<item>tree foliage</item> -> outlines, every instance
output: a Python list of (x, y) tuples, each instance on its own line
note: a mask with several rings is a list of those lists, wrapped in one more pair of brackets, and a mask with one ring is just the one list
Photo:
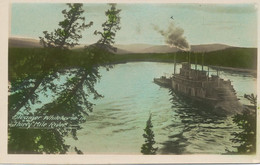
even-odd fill
[(12, 154), (44, 154), (42, 153), (51, 154), (62, 154), (66, 153), (69, 147), (69, 145), (64, 144), (64, 140), (58, 131), (53, 129), (30, 129), (10, 128), (8, 134), (9, 134), (8, 145), (8, 152)]
[[(70, 134), (77, 141), (77, 130), (81, 129), (80, 124), (84, 123), (89, 112), (92, 112), (94, 104), (90, 102), (90, 97), (97, 99), (103, 96), (95, 90), (95, 85), (101, 77), (99, 71), (99, 67), (107, 63), (108, 57), (104, 58), (103, 54), (104, 50), (99, 48), (104, 48), (107, 42), (103, 42), (99, 43), (100, 46), (93, 49), (87, 49), (77, 52), (73, 52), (68, 49), (78, 44), (78, 39), (82, 38), (81, 32), (86, 28), (92, 25), (92, 21), (88, 24), (82, 23), (81, 25), (78, 21), (84, 21), (82, 4), (68, 4), (69, 10), (62, 10), (65, 20), (59, 23), (59, 28), (50, 33), (44, 31), (45, 37), (40, 37), (41, 43), (46, 49), (42, 49), (26, 56), (26, 58), (15, 60), (14, 67), (10, 68), (11, 73), (9, 79), (11, 82), (9, 101), (9, 122), (11, 122), (12, 117), (18, 113), (23, 115), (40, 116), (50, 116), (48, 115), (75, 117), (80, 120), (75, 120), (67, 121), (67, 127), (73, 126), (73, 129), (64, 128), (46, 129), (22, 129), (13, 127), (9, 127), (8, 150), (9, 153), (41, 153), (54, 154), (58, 153), (62, 154), (67, 152), (70, 146), (65, 144), (64, 137)], [(34, 111), (31, 111), (31, 105), (42, 103), (38, 93), (49, 97), (51, 91), (55, 95), (54, 99), (38, 108)], [(65, 82), (60, 84), (56, 82), (62, 76), (66, 75)], [(82, 151), (74, 146), (75, 153), (82, 154)], [(77, 56), (76, 61), (70, 59), (72, 55)], [(108, 41), (114, 41), (112, 39)]]
[(92, 22), (88, 23), (90, 24), (85, 24), (85, 17), (81, 15), (85, 12), (82, 8), (83, 4), (77, 3), (73, 4), (69, 3), (67, 4), (69, 8), (67, 11), (66, 9), (62, 11), (62, 15), (63, 14), (65, 19), (63, 21), (59, 22), (59, 28), (55, 29), (54, 32), (50, 32), (44, 31), (44, 37), (39, 37), (40, 39), (40, 43), (45, 47), (51, 48), (50, 47), (65, 49), (71, 48), (78, 44), (79, 39), (82, 38), (81, 32), (85, 29), (89, 27), (94, 23)]
[[(89, 101), (89, 97), (94, 96), (94, 99), (101, 97), (93, 87), (100, 77), (97, 69), (92, 67), (92, 64), (84, 63), (88, 65), (83, 69), (76, 68), (71, 70), (62, 69), (51, 74), (43, 76), (42, 78), (25, 80), (16, 83), (12, 83), (11, 91), (14, 91), (9, 97), (9, 113), (10, 119), (18, 112), (19, 114), (33, 116), (65, 116), (69, 117), (74, 116), (81, 120), (66, 121), (68, 127), (73, 126), (73, 129), (62, 128), (52, 129), (37, 129), (31, 128), (27, 129), (9, 128), (9, 141), (8, 145), (9, 153), (67, 153), (68, 148), (63, 139), (67, 135), (71, 134), (74, 139), (77, 140), (76, 133), (78, 129), (81, 129), (80, 124), (86, 121), (85, 119), (89, 112), (92, 112), (94, 104)], [(50, 102), (38, 108), (33, 112), (31, 112), (31, 106), (35, 104), (41, 104), (41, 100), (39, 96), (39, 93), (46, 95), (46, 96), (51, 97), (49, 91), (54, 95), (58, 96)], [(65, 84), (58, 84), (54, 82), (60, 76), (65, 74), (69, 74), (72, 76), (67, 76)], [(83, 54), (86, 61), (90, 61), (90, 55)], [(44, 143), (44, 139), (48, 139), (48, 143)], [(36, 140), (41, 139), (42, 144)], [(27, 143), (29, 145), (23, 145)], [(27, 136), (30, 135), (30, 138)]]
[(256, 99), (257, 97), (252, 94), (250, 95), (244, 95), (244, 97), (248, 99), (253, 106), (248, 106), (244, 109), (242, 114), (236, 114), (233, 118), (233, 120), (242, 131), (237, 133), (233, 133), (234, 137), (232, 140), (232, 142), (241, 144), (237, 147), (237, 153), (240, 154), (251, 154), (256, 152), (256, 109), (257, 111), (256, 104)]
[(146, 128), (144, 130), (145, 134), (144, 132), (143, 136), (145, 140), (145, 142), (142, 146), (141, 149), (141, 153), (143, 153), (145, 155), (155, 155), (157, 150), (159, 149), (152, 146), (156, 143), (154, 139), (154, 134), (152, 130), (153, 127), (151, 119), (152, 118), (151, 113), (148, 120), (147, 119)]
[(251, 105), (252, 103), (255, 108), (257, 105), (257, 96), (256, 96), (253, 94), (249, 95), (245, 94), (244, 97), (245, 98), (250, 101)]
[(101, 31), (95, 31), (94, 33), (95, 35), (99, 35), (102, 37), (98, 40), (97, 44), (101, 46), (99, 47), (109, 50), (116, 51), (116, 48), (112, 46), (115, 42), (115, 36), (117, 31), (121, 29), (120, 24), (120, 18), (119, 14), (121, 11), (120, 9), (116, 9), (116, 4), (108, 4), (112, 7), (106, 11), (105, 14), (107, 16), (107, 20), (102, 24), (103, 29), (102, 33)]

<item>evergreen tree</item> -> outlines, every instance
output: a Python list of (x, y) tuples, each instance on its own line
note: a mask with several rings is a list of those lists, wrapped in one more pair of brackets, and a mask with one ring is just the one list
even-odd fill
[[(78, 45), (78, 40), (82, 37), (81, 33), (85, 28), (90, 27), (93, 23), (85, 24), (85, 17), (81, 15), (83, 15), (84, 11), (82, 8), (83, 4), (79, 3), (72, 4), (68, 2), (67, 6), (70, 8), (68, 10), (64, 9), (62, 12), (65, 19), (59, 23), (59, 28), (55, 29), (54, 32), (50, 33), (44, 30), (44, 37), (40, 37), (40, 43), (46, 48), (57, 48), (59, 49), (45, 51), (45, 55), (38, 55), (29, 59), (37, 61), (35, 62), (41, 61), (41, 70), (37, 73), (33, 75), (23, 74), (28, 77), (23, 76), (23, 81), (19, 80), (16, 82), (12, 82), (12, 90), (15, 90), (16, 86), (19, 86), (16, 88), (20, 88), (20, 83), (24, 84), (24, 79), (28, 78), (29, 82), (25, 90), (19, 90), (19, 94), (13, 95), (15, 99), (16, 104), (9, 104), (10, 109), (9, 112), (9, 120), (13, 116), (24, 106), (28, 106), (28, 100), (35, 103), (36, 97), (35, 91), (39, 88), (38, 87), (44, 83), (46, 84), (57, 77), (56, 71), (60, 69), (58, 66), (65, 62), (67, 56), (63, 56), (62, 58), (58, 57), (57, 55), (61, 54), (61, 50), (71, 48), (76, 45)], [(33, 83), (31, 80), (32, 78), (36, 80)], [(63, 52), (64, 54), (69, 52)], [(47, 75), (49, 78), (46, 79)], [(26, 66), (31, 66), (30, 64)]]
[(88, 23), (90, 24), (85, 24), (85, 17), (81, 15), (85, 12), (82, 8), (83, 4), (79, 3), (75, 3), (75, 4), (68, 3), (69, 10), (63, 10), (62, 13), (63, 14), (65, 18), (63, 21), (59, 22), (59, 28), (55, 29), (54, 32), (50, 33), (46, 31), (42, 32), (44, 33), (44, 37), (39, 37), (40, 39), (40, 43), (45, 47), (51, 47), (65, 49), (71, 48), (78, 44), (79, 39), (82, 38), (81, 31), (89, 27), (94, 23), (92, 22)]
[[(76, 120), (66, 121), (68, 128), (73, 125), (73, 129), (62, 128), (52, 129), (22, 129), (10, 127), (8, 131), (9, 135), (8, 142), (8, 153), (27, 153), (36, 154), (41, 153), (54, 154), (58, 153), (63, 154), (67, 152), (70, 146), (65, 144), (64, 137), (70, 134), (77, 141), (77, 130), (81, 129), (80, 124), (85, 122), (88, 112), (92, 112), (94, 104), (89, 101), (89, 97), (96, 99), (102, 96), (95, 90), (95, 85), (100, 78), (99, 68), (103, 64), (107, 63), (109, 56), (104, 56), (100, 48), (105, 48), (112, 43), (114, 43), (114, 38), (112, 39), (106, 36), (102, 42), (98, 42), (100, 46), (96, 47), (98, 49), (85, 49), (84, 51), (76, 52), (77, 56), (78, 62), (71, 64), (69, 59), (71, 50), (66, 50), (78, 44), (78, 40), (81, 36), (80, 32), (87, 27), (91, 26), (92, 22), (89, 25), (77, 23), (81, 20), (84, 22), (85, 18), (81, 16), (83, 12), (82, 8), (82, 4), (68, 4), (70, 11), (62, 10), (65, 20), (59, 23), (60, 28), (56, 29), (53, 33), (44, 32), (45, 36), (40, 38), (41, 42), (45, 48), (58, 48), (56, 49), (44, 49), (42, 56), (35, 52), (35, 58), (28, 58), (28, 64), (34, 65), (37, 64), (38, 72), (33, 72), (29, 76), (28, 73), (22, 74), (20, 78), (16, 76), (16, 80), (12, 79), (11, 89), (12, 93), (9, 97), (9, 120), (23, 107), (27, 110), (24, 115), (34, 115), (38, 116), (59, 115), (71, 117), (72, 116), (76, 117), (81, 120)], [(30, 112), (30, 105), (40, 102), (40, 100), (37, 93), (47, 94), (50, 89), (57, 97), (50, 102), (36, 109), (35, 112)], [(65, 83), (57, 85), (54, 80), (64, 73), (69, 73)], [(114, 26), (119, 27), (119, 20), (117, 23), (110, 27), (110, 32), (114, 32), (112, 36), (115, 36)], [(78, 154), (82, 154), (82, 151), (75, 147), (74, 149)], [(68, 70), (65, 68), (75, 68)]]
[(256, 96), (253, 94), (250, 95), (244, 94), (244, 98), (245, 98), (250, 101), (251, 105), (252, 103), (254, 107), (255, 106), (256, 109), (257, 103), (257, 96)]
[(119, 26), (120, 22), (120, 18), (119, 14), (121, 11), (120, 9), (116, 9), (116, 4), (108, 4), (112, 7), (106, 11), (105, 14), (108, 18), (102, 25), (103, 29), (103, 31), (95, 31), (94, 34), (97, 35), (101, 35), (101, 37), (98, 41), (97, 43), (100, 47), (105, 49), (108, 50), (116, 51), (116, 48), (112, 46), (115, 42), (114, 40), (115, 38), (116, 32), (122, 28)]
[(153, 145), (155, 144), (154, 135), (153, 131), (152, 130), (153, 127), (151, 119), (152, 118), (151, 113), (148, 120), (147, 121), (145, 130), (144, 128), (145, 134), (144, 132), (143, 136), (145, 139), (145, 144), (142, 145), (141, 149), (141, 153), (143, 153), (145, 155), (155, 155), (157, 150), (158, 150), (158, 148), (154, 148)]
[(240, 154), (251, 154), (256, 152), (256, 112), (257, 108), (256, 103), (256, 99), (257, 97), (252, 94), (250, 95), (246, 95), (245, 93), (244, 97), (249, 100), (252, 105), (253, 103), (253, 106), (245, 106), (245, 107), (242, 114), (236, 114), (233, 118), (233, 120), (242, 131), (238, 133), (233, 133), (234, 137), (234, 138), (230, 140), (233, 142), (241, 144), (237, 147), (237, 153)]

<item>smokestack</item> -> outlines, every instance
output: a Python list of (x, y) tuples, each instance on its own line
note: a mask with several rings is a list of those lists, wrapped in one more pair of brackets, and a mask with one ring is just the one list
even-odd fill
[(189, 66), (191, 63), (191, 59), (190, 52), (189, 50), (188, 60)]
[(176, 52), (174, 55), (174, 75), (176, 72)]
[(203, 68), (204, 66), (204, 53), (206, 52), (203, 52), (202, 57), (202, 71), (205, 69)]
[(195, 70), (197, 70), (197, 54), (195, 54)]
[[(174, 27), (176, 26), (172, 23), (171, 23), (166, 30), (161, 30), (157, 25), (153, 25), (154, 30), (156, 31), (164, 37), (164, 42), (171, 47), (175, 47), (180, 50), (185, 51), (191, 50), (190, 49), (190, 47), (186, 39), (183, 35), (184, 34), (184, 30), (183, 29), (179, 27)], [(176, 54), (174, 54), (174, 75), (176, 72)]]

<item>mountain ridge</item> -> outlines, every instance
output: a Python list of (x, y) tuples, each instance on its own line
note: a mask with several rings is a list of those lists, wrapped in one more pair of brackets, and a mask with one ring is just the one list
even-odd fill
[[(180, 50), (175, 47), (170, 47), (166, 45), (161, 45), (143, 44), (139, 43), (141, 44), (115, 44), (114, 46), (118, 49), (116, 54), (127, 54), (146, 53), (171, 53), (179, 51)], [(9, 47), (34, 48), (38, 48), (42, 47), (37, 39), (26, 38), (10, 37), (9, 40)], [(191, 51), (196, 52), (209, 52), (219, 50), (223, 50), (228, 48), (235, 47), (223, 44), (216, 43), (214, 44), (209, 44), (191, 45)], [(84, 47), (85, 45), (82, 44), (75, 47), (72, 49), (79, 49)]]

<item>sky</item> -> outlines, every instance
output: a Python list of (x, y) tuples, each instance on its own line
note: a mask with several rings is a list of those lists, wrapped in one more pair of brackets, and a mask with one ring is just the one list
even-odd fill
[[(162, 45), (166, 44), (163, 36), (154, 29), (155, 26), (162, 30), (167, 30), (170, 25), (174, 24), (174, 26), (184, 30), (183, 36), (190, 45), (209, 44), (217, 43), (243, 47), (257, 47), (257, 8), (255, 4), (173, 4), (133, 3), (131, 4), (118, 4), (117, 8), (122, 10), (120, 14), (121, 18), (121, 30), (116, 33), (116, 44), (134, 44), (141, 43), (145, 44)], [(38, 38), (44, 34), (42, 32), (46, 30), (50, 32), (58, 27), (58, 22), (63, 20), (62, 10), (67, 8), (66, 4), (60, 3), (12, 3), (11, 8), (10, 37), (19, 37)], [(106, 20), (105, 11), (110, 7), (104, 3), (96, 3), (92, 4), (86, 3), (83, 7), (85, 11), (84, 15), (86, 19), (86, 23), (93, 21), (93, 26), (87, 29), (82, 33), (83, 37), (80, 41), (81, 44), (91, 44), (96, 42), (100, 37), (93, 35), (95, 30), (101, 30), (102, 23)]]

